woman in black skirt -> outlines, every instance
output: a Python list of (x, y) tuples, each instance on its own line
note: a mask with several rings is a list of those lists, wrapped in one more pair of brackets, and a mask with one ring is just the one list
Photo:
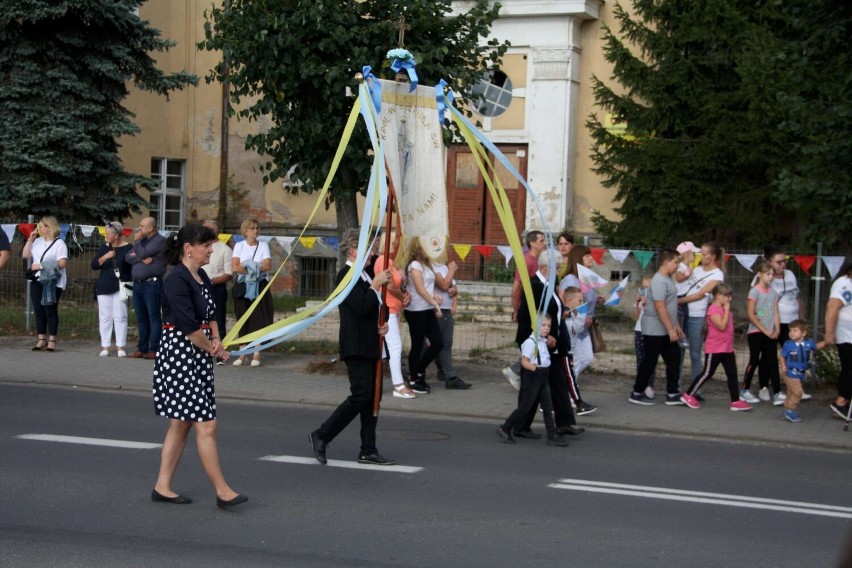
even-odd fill
[(165, 280), (162, 295), (162, 310), (163, 332), (156, 358), (153, 379), (153, 398), (156, 415), (168, 418), (170, 422), (163, 446), (158, 478), (151, 495), (152, 501), (187, 505), (191, 499), (173, 492), (171, 483), (185, 447), (190, 430), (195, 426), (196, 444), (201, 462), (216, 491), (217, 505), (221, 508), (237, 505), (246, 501), (248, 497), (236, 493), (225, 481), (218, 458), (216, 409), (213, 376), (214, 358), (229, 359), (229, 353), (223, 349), (215, 317), (215, 308), (211, 282), (201, 267), (209, 261), (216, 235), (210, 229), (198, 224), (190, 224), (168, 239), (165, 254), (167, 262), (174, 267)]

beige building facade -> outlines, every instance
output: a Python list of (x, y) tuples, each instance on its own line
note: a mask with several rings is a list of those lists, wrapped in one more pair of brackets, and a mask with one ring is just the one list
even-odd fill
[[(600, 0), (502, 0), (501, 17), (492, 28), (492, 35), (512, 45), (493, 83), (502, 96), (494, 100), (499, 112), (482, 115), (483, 132), (509, 156), (526, 177), (542, 205), (546, 225), (552, 232), (567, 229), (579, 235), (594, 234), (590, 219), (592, 209), (611, 215), (613, 190), (603, 188), (591, 168), (591, 139), (584, 125), (590, 113), (603, 119), (603, 110), (595, 107), (591, 87), (591, 75), (608, 80), (612, 71), (603, 58), (602, 24), (616, 28), (611, 7)], [(249, 215), (259, 218), (264, 234), (297, 235), (314, 205), (314, 196), (293, 196), (280, 181), (264, 185), (258, 165), (262, 158), (244, 149), (246, 135), (265, 125), (228, 119), (223, 124), (223, 88), (203, 79), (217, 62), (217, 54), (195, 48), (203, 38), (204, 12), (210, 4), (199, 0), (149, 0), (140, 8), (140, 16), (177, 44), (166, 54), (153, 54), (161, 68), (171, 71), (184, 69), (200, 77), (199, 85), (162, 97), (133, 90), (125, 103), (142, 130), (137, 136), (121, 138), (120, 156), (128, 170), (160, 179), (160, 189), (143, 193), (162, 228), (175, 228), (189, 221), (216, 217), (219, 210), (219, 189), (225, 165), (230, 180), (225, 230), (236, 233), (240, 222)], [(477, 211), (470, 212), (483, 218), (479, 232), (469, 233), (459, 243), (503, 244), (489, 227), (487, 195)], [(447, 194), (461, 196), (455, 186), (464, 181), (464, 149), (449, 150), (448, 163)], [(515, 202), (520, 210), (515, 218), (520, 230), (540, 227), (542, 223), (532, 201), (519, 191)], [(312, 225), (312, 236), (336, 236), (335, 211), (322, 209)], [(450, 198), (451, 243), (454, 203)], [(466, 2), (455, 2), (455, 9), (464, 11)]]

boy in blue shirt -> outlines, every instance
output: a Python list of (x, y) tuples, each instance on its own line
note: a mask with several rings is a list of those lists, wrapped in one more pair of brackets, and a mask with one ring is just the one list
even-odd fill
[(805, 373), (808, 369), (811, 352), (821, 349), (826, 345), (824, 341), (817, 343), (807, 337), (808, 327), (807, 322), (797, 319), (789, 323), (789, 338), (784, 344), (779, 357), (781, 373), (787, 389), (787, 397), (784, 404), (785, 409), (783, 415), (784, 419), (796, 423), (802, 420), (796, 411), (798, 404), (802, 397), (802, 383), (805, 379)]

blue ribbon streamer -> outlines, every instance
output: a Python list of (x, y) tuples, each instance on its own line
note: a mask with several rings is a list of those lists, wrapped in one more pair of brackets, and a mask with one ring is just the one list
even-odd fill
[(406, 60), (393, 59), (390, 68), (394, 73), (398, 73), (399, 71), (404, 69), (407, 73), (411, 84), (409, 91), (411, 93), (417, 88), (419, 80), (416, 71), (414, 62)]
[(364, 82), (367, 86), (367, 90), (369, 93), (377, 113), (381, 111), (382, 88), (380, 82), (372, 72), (371, 70), (371, 66), (364, 66), (362, 69), (362, 74), (364, 78)]
[(444, 89), (449, 86), (444, 79), (441, 79), (435, 87), (437, 107), (439, 122), (442, 126), (444, 125), (446, 108), (445, 99), (446, 101)]

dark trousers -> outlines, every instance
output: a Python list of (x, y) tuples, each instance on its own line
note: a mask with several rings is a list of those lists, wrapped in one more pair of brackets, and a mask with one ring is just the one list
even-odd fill
[(319, 429), (319, 439), (326, 443), (330, 443), (339, 433), (345, 429), (356, 416), (360, 416), (361, 455), (376, 451), (376, 433), (377, 417), (373, 416), (373, 400), (376, 360), (357, 357), (351, 357), (344, 360), (347, 367), (351, 394), (339, 405)]
[[(557, 428), (563, 428), (577, 424), (570, 400), (569, 380), (565, 373), (563, 365), (559, 364), (550, 364), (548, 376), (552, 407)], [(538, 405), (533, 405), (526, 414), (523, 421), (517, 427), (517, 431), (529, 429), (534, 420)], [(563, 358), (557, 354), (551, 354), (552, 363)], [(522, 393), (519, 389), (518, 402), (520, 407)]]
[(143, 353), (157, 353), (162, 330), (161, 309), (161, 299), (162, 281), (159, 277), (156, 281), (142, 282), (134, 282), (133, 289), (133, 306), (139, 330), (138, 350)]
[(30, 281), (30, 294), (36, 321), (36, 330), (38, 334), (43, 335), (47, 334), (51, 336), (56, 336), (58, 332), (59, 317), (58, 310), (58, 306), (63, 290), (63, 289), (56, 287), (56, 303), (48, 306), (42, 305), (43, 286), (40, 281)]
[(852, 399), (852, 343), (837, 344), (837, 349), (840, 361), (840, 372), (837, 383), (838, 395), (848, 400)]
[(743, 389), (749, 389), (756, 369), (759, 373), (759, 388), (768, 387), (771, 381), (772, 393), (780, 393), (780, 376), (777, 357), (777, 340), (771, 338), (761, 332), (747, 334), (749, 350), (749, 361), (744, 373)]
[(686, 393), (693, 396), (701, 387), (704, 383), (712, 377), (717, 367), (721, 364), (726, 374), (728, 390), (732, 402), (739, 400), (738, 381), (735, 353), (732, 352), (728, 353), (705, 353), (705, 359), (703, 368), (700, 374), (696, 376)]
[(663, 358), (666, 370), (666, 384), (667, 394), (676, 394), (678, 390), (679, 363), (681, 354), (679, 345), (676, 341), (672, 342), (668, 335), (657, 336), (653, 335), (644, 335), (645, 354), (632, 390), (637, 393), (642, 393), (648, 387), (650, 380), (654, 373), (659, 357)]
[[(437, 356), (443, 348), (443, 339), (434, 310), (414, 311), (404, 310), (405, 317), (408, 324), (411, 340), (411, 345), (408, 359), (409, 371), (412, 375), (423, 375), (426, 368)], [(430, 344), (428, 348), (424, 349), (424, 345), (427, 338)]]
[(213, 294), (215, 305), (215, 321), (217, 322), (219, 335), (223, 338), (226, 334), (226, 317), (228, 293), (226, 284), (218, 284), (213, 286)]
[(541, 405), (547, 434), (549, 437), (557, 435), (556, 426), (553, 415), (553, 407), (549, 381), (550, 369), (539, 367), (536, 371), (522, 370), (518, 406), (505, 421), (503, 428), (510, 431), (519, 431), (529, 426), (525, 423), (530, 412), (534, 415), (538, 405)]

